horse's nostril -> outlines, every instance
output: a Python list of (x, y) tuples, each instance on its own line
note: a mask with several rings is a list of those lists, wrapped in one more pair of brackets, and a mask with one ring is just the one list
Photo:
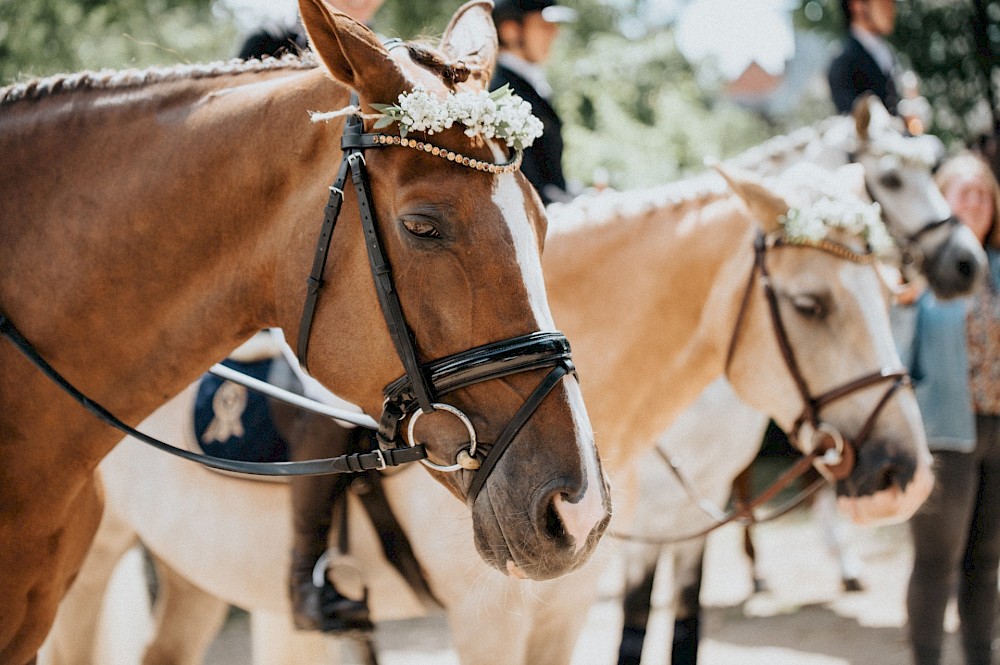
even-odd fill
[(898, 470), (895, 465), (890, 464), (886, 465), (881, 471), (876, 486), (877, 491), (888, 490), (897, 484), (898, 474)]
[(544, 526), (546, 535), (553, 539), (559, 539), (567, 537), (564, 523), (558, 513), (553, 496), (553, 499), (548, 502), (545, 514)]
[(960, 260), (957, 264), (957, 272), (963, 277), (969, 278), (973, 276), (975, 272), (975, 267), (972, 261), (966, 260)]

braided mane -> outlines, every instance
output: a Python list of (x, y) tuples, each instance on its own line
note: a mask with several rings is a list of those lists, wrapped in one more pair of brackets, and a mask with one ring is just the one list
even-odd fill
[(23, 100), (38, 100), (58, 94), (84, 90), (113, 90), (134, 88), (156, 83), (234, 75), (245, 73), (284, 70), (311, 69), (318, 65), (310, 52), (299, 55), (286, 55), (280, 58), (271, 58), (244, 60), (237, 59), (203, 64), (190, 64), (142, 69), (87, 71), (70, 74), (60, 74), (15, 84), (0, 88), (0, 106), (7, 105)]
[(810, 125), (797, 129), (786, 135), (775, 136), (724, 161), (726, 165), (750, 171), (772, 168), (782, 168), (788, 165), (787, 161), (801, 155), (808, 145), (823, 136), (838, 122), (844, 122), (842, 117), (832, 116)]
[(690, 204), (704, 204), (711, 200), (730, 195), (731, 191), (719, 175), (711, 171), (700, 173), (669, 184), (640, 189), (620, 191), (607, 191), (592, 195), (579, 196), (566, 203), (552, 203), (545, 209), (549, 220), (549, 235), (574, 231), (582, 227), (599, 226), (626, 219), (638, 218), (664, 209), (675, 209)]

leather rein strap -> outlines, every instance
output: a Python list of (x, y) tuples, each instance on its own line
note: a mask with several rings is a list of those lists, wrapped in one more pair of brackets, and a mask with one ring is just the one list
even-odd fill
[(74, 399), (101, 420), (126, 434), (160, 450), (211, 468), (238, 473), (269, 476), (298, 476), (334, 474), (384, 468), (388, 465), (396, 465), (421, 459), (425, 456), (424, 450), (414, 448), (351, 454), (330, 458), (289, 462), (249, 462), (229, 459), (196, 453), (164, 442), (141, 432), (123, 422), (98, 403), (88, 397), (71, 384), (46, 361), (35, 350), (6, 316), (0, 313), (0, 331), (45, 375)]

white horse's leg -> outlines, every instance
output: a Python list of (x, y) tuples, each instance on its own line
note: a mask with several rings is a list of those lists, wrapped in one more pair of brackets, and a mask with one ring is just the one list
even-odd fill
[[(588, 612), (596, 601), (600, 577), (605, 567), (602, 561), (591, 561), (581, 569), (562, 578), (541, 584), (531, 603), (531, 619), (527, 628), (528, 638), (526, 649), (528, 664), (569, 665), (574, 654), (574, 648), (588, 617)], [(608, 645), (608, 656), (613, 654), (612, 645)]]
[(223, 625), (228, 612), (228, 604), (202, 590), (177, 573), (161, 560), (155, 559), (157, 578), (157, 596), (154, 608), (155, 628), (152, 641), (148, 644), (142, 660), (143, 665), (199, 665), (203, 662), (206, 651)]
[(301, 631), (294, 629), (290, 613), (278, 613), (263, 611), (253, 611), (251, 615), (251, 625), (253, 665), (337, 665), (341, 660), (340, 656), (341, 644), (339, 640), (314, 631)]
[(101, 616), (100, 609), (104, 603), (105, 593), (116, 567), (123, 556), (136, 542), (136, 536), (130, 527), (109, 510), (105, 510), (93, 543), (75, 581), (61, 603), (54, 625), (39, 655), (39, 665), (87, 665), (101, 661), (95, 660)]
[(460, 663), (465, 665), (542, 665), (545, 661), (532, 659), (527, 652), (527, 638), (534, 617), (525, 609), (529, 601), (524, 596), (524, 590), (533, 584), (504, 579), (497, 582), (492, 574), (489, 583), (473, 589), (457, 602), (449, 605), (447, 612), (454, 648)]

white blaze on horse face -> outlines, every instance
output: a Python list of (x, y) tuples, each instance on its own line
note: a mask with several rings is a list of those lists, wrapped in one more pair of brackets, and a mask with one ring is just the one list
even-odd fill
[[(503, 213), (513, 238), (518, 262), (522, 270), (522, 276), (539, 330), (556, 331), (547, 300), (538, 247), (539, 240), (525, 210), (525, 196), (514, 173), (498, 175), (492, 197), (493, 201)], [(583, 447), (580, 451), (586, 477), (586, 493), (576, 503), (570, 503), (557, 496), (555, 506), (567, 532), (575, 538), (578, 548), (582, 546), (591, 532), (606, 516), (603, 492), (604, 483), (600, 473), (596, 448), (590, 422), (577, 381), (563, 381), (574, 419), (576, 439)]]
[(523, 281), (539, 330), (548, 331), (556, 331), (547, 300), (539, 253), (539, 240), (525, 210), (526, 204), (523, 192), (514, 174), (502, 174), (497, 176), (492, 196), (492, 200), (502, 213), (508, 225), (515, 247), (518, 263), (521, 267)]
[(558, 496), (554, 499), (554, 506), (561, 519), (566, 532), (574, 538), (578, 551), (584, 547), (591, 532), (606, 516), (605, 500), (603, 488), (606, 486), (598, 464), (598, 454), (592, 433), (589, 419), (586, 414), (583, 399), (577, 381), (565, 382), (571, 405), (580, 404), (581, 408), (573, 408), (577, 441), (590, 449), (583, 451), (584, 472), (586, 477), (586, 492), (576, 503), (571, 503)]

